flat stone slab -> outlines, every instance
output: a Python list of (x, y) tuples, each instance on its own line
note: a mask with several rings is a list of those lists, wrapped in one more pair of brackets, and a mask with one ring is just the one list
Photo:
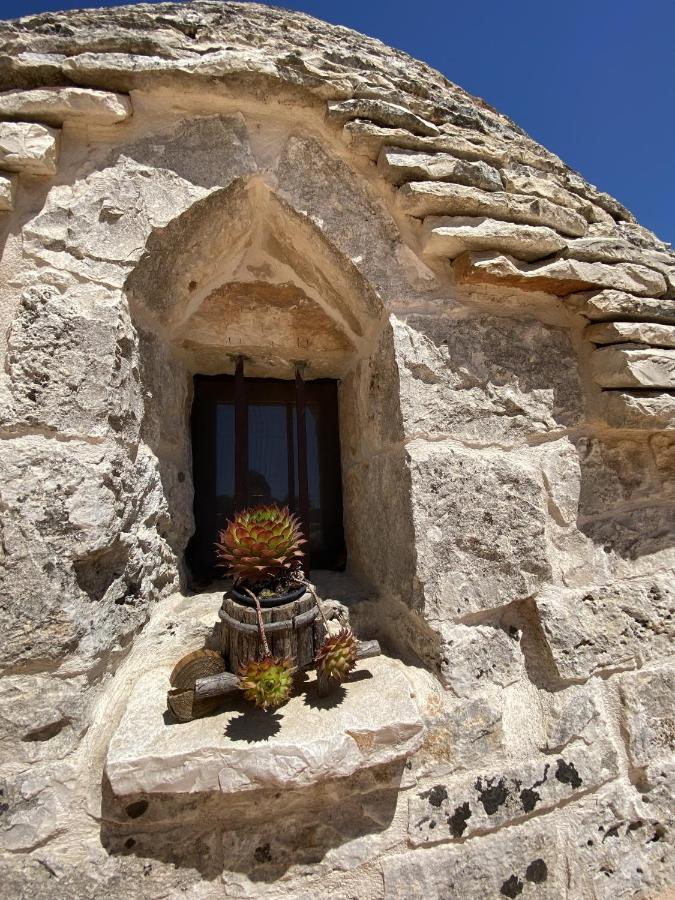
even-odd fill
[(424, 727), (403, 663), (382, 656), (359, 664), (344, 688), (327, 698), (317, 697), (314, 673), (288, 703), (274, 713), (262, 713), (240, 699), (224, 704), (222, 713), (183, 724), (174, 723), (166, 712), (166, 695), (171, 667), (157, 668), (143, 674), (134, 687), (121, 720), (109, 746), (105, 769), (113, 791), (120, 796), (139, 793), (184, 793), (214, 791), (225, 793), (289, 787), (304, 787), (323, 780), (349, 776), (359, 770), (405, 758), (417, 750), (422, 742)]

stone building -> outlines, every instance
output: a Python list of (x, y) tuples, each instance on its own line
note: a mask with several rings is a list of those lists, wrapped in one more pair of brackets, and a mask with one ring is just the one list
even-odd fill
[[(310, 898), (666, 898), (672, 885), (673, 671), (668, 659), (674, 600), (675, 254), (614, 199), (592, 186), (505, 117), (423, 64), (347, 29), (260, 5), (197, 1), (34, 16), (0, 24), (1, 353), (0, 820), (3, 896), (41, 898), (277, 897)], [(181, 655), (205, 645), (223, 593), (197, 580), (188, 556), (202, 497), (193, 487), (193, 455), (220, 439), (189, 425), (199, 383), (226, 384), (242, 356), (248, 378), (330, 383), (339, 429), (341, 497), (320, 501), (345, 535), (341, 571), (313, 573), (322, 595), (344, 603), (360, 636), (380, 639), (383, 649), (333, 708), (295, 699), (255, 734), (228, 712), (180, 726), (163, 716), (169, 671)], [(261, 483), (272, 493), (275, 451), (259, 445)]]

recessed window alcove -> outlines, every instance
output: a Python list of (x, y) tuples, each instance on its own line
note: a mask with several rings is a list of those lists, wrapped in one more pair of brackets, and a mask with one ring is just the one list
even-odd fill
[[(197, 579), (214, 575), (213, 541), (234, 510), (253, 503), (276, 501), (302, 513), (301, 485), (305, 483), (311, 574), (321, 596), (347, 603), (353, 624), (355, 607), (378, 607), (360, 601), (380, 593), (393, 608), (397, 597), (411, 594), (414, 548), (391, 326), (382, 302), (349, 259), (340, 254), (308, 216), (292, 209), (255, 177), (205, 197), (154, 237), (126, 287), (141, 346), (140, 373), (146, 393), (145, 439), (157, 458), (168, 504), (167, 529), (177, 561), (185, 559), (184, 584), (195, 588), (164, 613), (173, 622), (187, 611), (212, 628), (222, 598), (223, 584), (197, 591)], [(270, 734), (250, 737), (251, 714), (227, 705), (220, 714), (179, 724), (166, 719), (166, 693), (172, 668), (181, 653), (196, 649), (191, 643), (157, 665), (135, 687), (109, 749), (106, 770), (115, 794), (221, 792), (305, 786), (390, 762), (399, 765), (422, 741), (423, 726), (405, 664), (385, 656), (370, 661), (330, 704), (317, 703), (311, 694), (297, 694), (273, 717), (264, 718)], [(377, 614), (368, 613), (367, 632), (357, 623), (360, 638), (380, 637)], [(302, 432), (306, 440), (304, 480), (297, 443)], [(304, 410), (305, 429), (298, 428), (298, 410)]]
[(247, 451), (249, 485), (238, 506), (273, 499), (299, 511), (295, 408), (295, 380), (300, 371), (306, 393), (311, 571), (346, 568), (365, 585), (395, 596), (411, 596), (414, 548), (398, 395), (398, 377), (389, 316), (380, 298), (349, 258), (344, 256), (305, 212), (295, 210), (258, 176), (250, 176), (196, 201), (187, 211), (150, 237), (145, 254), (125, 285), (141, 348), (141, 376), (146, 390), (145, 439), (159, 461), (170, 522), (170, 544), (183, 566), (184, 585), (214, 574), (213, 543), (234, 508), (232, 455), (236, 452), (233, 391), (237, 365), (242, 359), (248, 395)]

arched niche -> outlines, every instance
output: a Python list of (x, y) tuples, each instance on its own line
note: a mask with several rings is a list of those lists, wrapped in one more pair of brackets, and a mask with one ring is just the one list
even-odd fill
[(143, 436), (158, 458), (165, 491), (184, 551), (192, 531), (191, 448), (189, 422), (194, 374), (233, 374), (238, 356), (244, 356), (247, 376), (290, 380), (299, 364), (306, 379), (329, 378), (338, 382), (345, 538), (350, 569), (374, 586), (403, 598), (411, 592), (414, 546), (407, 471), (404, 458), (397, 374), (389, 316), (375, 290), (325, 236), (311, 217), (291, 207), (259, 177), (243, 178), (199, 201), (148, 238), (144, 254), (126, 284), (126, 292), (140, 341), (145, 408)]

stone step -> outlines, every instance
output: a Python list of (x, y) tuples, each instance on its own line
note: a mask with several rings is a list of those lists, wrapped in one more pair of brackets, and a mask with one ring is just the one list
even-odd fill
[(45, 87), (40, 89), (7, 91), (0, 94), (0, 118), (14, 118), (34, 120), (54, 126), (61, 126), (65, 120), (81, 119), (98, 124), (113, 124), (129, 118), (133, 112), (128, 96), (105, 91), (94, 90), (76, 87)]
[(446, 257), (452, 259), (467, 251), (497, 251), (530, 261), (543, 258), (561, 250), (566, 246), (566, 240), (555, 231), (545, 226), (520, 225), (482, 217), (437, 217), (431, 216), (424, 219), (422, 235), (423, 252), (429, 255)]
[(447, 181), (475, 187), (487, 191), (495, 191), (504, 190), (499, 171), (482, 161), (467, 161), (446, 153), (431, 153), (420, 151), (383, 147), (378, 158), (378, 170), (386, 179), (396, 185), (411, 181), (426, 179), (430, 180)]
[(639, 322), (606, 322), (589, 325), (585, 330), (584, 337), (593, 343), (602, 345), (623, 343), (644, 344), (656, 347), (675, 348), (675, 326), (662, 324)]
[(447, 152), (459, 158), (470, 160), (482, 160), (493, 165), (501, 165), (506, 161), (507, 155), (505, 150), (483, 136), (471, 134), (441, 134), (437, 137), (421, 136), (403, 128), (380, 126), (370, 121), (356, 120), (345, 123), (343, 134), (352, 151), (376, 161), (383, 146), (389, 146), (402, 149), (416, 149), (431, 152)]
[(0, 122), (0, 169), (34, 175), (54, 175), (56, 171), (58, 156), (60, 131), (38, 124), (18, 122)]
[(643, 266), (628, 264), (585, 263), (573, 260), (561, 259), (540, 263), (526, 263), (509, 256), (485, 253), (466, 253), (456, 259), (453, 266), (457, 276), (464, 281), (472, 283), (487, 283), (563, 295), (593, 287), (615, 288), (646, 296), (664, 293), (667, 288), (662, 275)]
[(591, 357), (591, 362), (594, 381), (602, 387), (615, 388), (675, 389), (675, 350), (651, 348), (627, 347), (605, 347), (595, 350)]
[(411, 216), (448, 215), (482, 216), (521, 224), (546, 225), (562, 233), (577, 236), (583, 235), (587, 228), (586, 220), (575, 212), (540, 198), (497, 191), (489, 192), (466, 186), (439, 181), (420, 181), (404, 184), (397, 193), (402, 210)]
[(675, 299), (639, 297), (621, 290), (603, 290), (571, 294), (565, 297), (565, 302), (593, 321), (618, 320), (652, 321), (675, 324)]

